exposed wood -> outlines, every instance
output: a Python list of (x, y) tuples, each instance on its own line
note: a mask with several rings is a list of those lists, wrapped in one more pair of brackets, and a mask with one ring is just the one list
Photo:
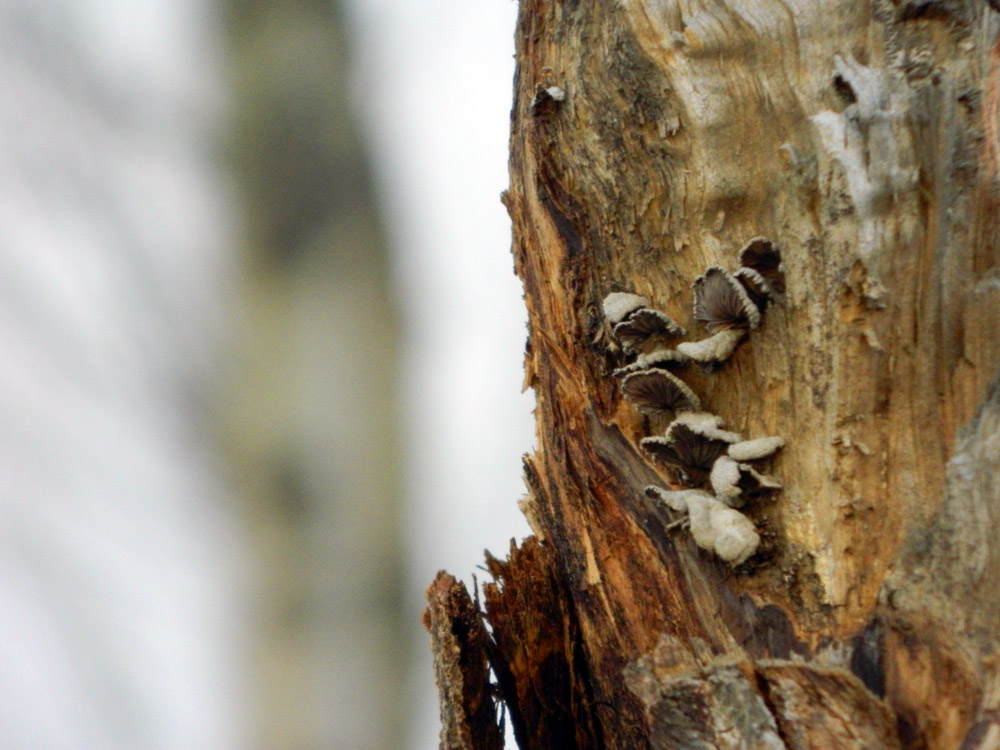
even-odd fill
[(498, 724), (497, 711), (488, 677), (488, 639), (478, 608), (471, 599), (465, 586), (441, 571), (427, 593), (429, 604), (424, 614), (424, 626), (431, 635), (436, 679), (440, 691), (442, 728), (440, 733), (442, 750), (489, 750), (503, 747), (503, 734)]
[[(514, 253), (531, 321), (525, 376), (537, 395), (538, 449), (526, 462), (530, 499), (523, 505), (543, 545), (518, 563), (492, 566), (502, 592), (515, 591), (523, 614), (511, 617), (511, 604), (491, 611), (502, 689), (523, 747), (544, 747), (531, 733), (547, 717), (522, 714), (520, 704), (553, 683), (573, 697), (558, 707), (592, 729), (576, 735), (577, 747), (955, 747), (991, 741), (1000, 700), (996, 661), (1000, 607), (989, 583), (1000, 576), (1000, 555), (989, 544), (1000, 517), (1000, 406), (986, 393), (1000, 362), (998, 19), (984, 2), (625, 0), (621, 2), (522, 0), (520, 11), (511, 147), (511, 186), (504, 199), (514, 223)], [(626, 361), (602, 315), (601, 302), (610, 291), (636, 292), (685, 327), (693, 340), (709, 334), (693, 319), (691, 282), (711, 264), (734, 270), (739, 248), (762, 235), (782, 248), (787, 290), (725, 364), (711, 373), (690, 366), (680, 375), (708, 409), (745, 437), (782, 436), (787, 444), (769, 466), (785, 489), (744, 509), (764, 539), (756, 554), (735, 570), (697, 547), (642, 490), (674, 482), (638, 448), (641, 437), (663, 432), (668, 420), (638, 414), (610, 373)], [(694, 660), (677, 679), (694, 680), (704, 708), (687, 716), (626, 679), (659, 650), (665, 639)], [(732, 745), (710, 675), (732, 672), (739, 704), (759, 707), (754, 742)], [(528, 621), (568, 624), (551, 660), (534, 653)], [(671, 734), (685, 721), (699, 744), (686, 745)]]
[(496, 653), (493, 662), (498, 668), (498, 680), (503, 694), (515, 696), (516, 712), (512, 714), (516, 734), (527, 747), (560, 747), (595, 746), (600, 744), (599, 722), (589, 716), (594, 702), (589, 685), (589, 671), (580, 651), (579, 631), (568, 593), (561, 588), (561, 578), (550, 548), (530, 539), (519, 549), (512, 546), (508, 562), (489, 558), (489, 570), (498, 583), (485, 586), (486, 612), (493, 629)]

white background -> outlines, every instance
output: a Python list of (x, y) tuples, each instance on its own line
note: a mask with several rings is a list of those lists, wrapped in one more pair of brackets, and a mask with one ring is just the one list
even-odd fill
[[(416, 3), (409, 0), (350, 0), (357, 65), (355, 99), (371, 144), (382, 191), (406, 326), (403, 386), (408, 413), (406, 485), (413, 617), (418, 617), (424, 590), (440, 568), (470, 583), (485, 548), (504, 558), (512, 536), (519, 541), (530, 532), (515, 503), (523, 493), (520, 458), (534, 447), (533, 393), (521, 393), (526, 314), (520, 281), (514, 276), (509, 220), (498, 196), (508, 185), (507, 167), (509, 116), (513, 98), (515, 3), (511, 0), (440, 0)], [(438, 719), (426, 642), (423, 634), (412, 682), (417, 699), (413, 749), (436, 747)]]

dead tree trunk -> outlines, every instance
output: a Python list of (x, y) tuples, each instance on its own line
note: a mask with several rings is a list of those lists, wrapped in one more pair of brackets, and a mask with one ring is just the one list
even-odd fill
[[(521, 0), (511, 141), (511, 187), (504, 199), (514, 222), (513, 249), (530, 316), (526, 379), (537, 395), (538, 450), (524, 462), (529, 495), (522, 505), (537, 535), (489, 566), (496, 582), (485, 587), (486, 638), (464, 587), (443, 574), (428, 592), (447, 747), (499, 747), (483, 664), (490, 662), (522, 748), (980, 748), (1000, 746), (1000, 544), (992, 544), (1000, 518), (1000, 324), (998, 17), (983, 0)], [(653, 461), (639, 443), (670, 421), (638, 414), (610, 373), (625, 363), (601, 307), (609, 292), (636, 292), (698, 336), (707, 335), (692, 315), (692, 281), (710, 265), (735, 268), (739, 249), (759, 235), (780, 247), (787, 291), (723, 365), (710, 373), (692, 365), (679, 374), (708, 410), (744, 436), (778, 435), (787, 443), (769, 468), (785, 489), (742, 508), (762, 538), (754, 555), (735, 568), (699, 546), (643, 489), (646, 485), (677, 488), (687, 477)]]

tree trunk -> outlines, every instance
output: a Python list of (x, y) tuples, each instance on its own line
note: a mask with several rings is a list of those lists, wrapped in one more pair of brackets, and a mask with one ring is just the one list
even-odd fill
[[(1000, 746), (1000, 595), (1000, 546), (990, 544), (1000, 517), (1000, 250), (998, 246), (998, 18), (982, 0), (753, 0), (521, 1), (511, 142), (511, 186), (504, 199), (514, 223), (513, 250), (531, 320), (525, 375), (537, 394), (538, 450), (524, 462), (529, 495), (522, 505), (537, 535), (489, 566), (496, 582), (485, 587), (485, 615), (492, 641), (434, 627), (439, 675), (485, 679), (460, 664), (491, 664), (521, 748), (699, 748), (982, 748)], [(786, 442), (768, 469), (784, 490), (742, 508), (762, 539), (751, 558), (736, 567), (696, 545), (689, 533), (643, 487), (679, 488), (689, 479), (651, 460), (639, 440), (663, 432), (671, 420), (638, 414), (611, 371), (627, 362), (601, 309), (609, 292), (635, 292), (687, 328), (690, 338), (708, 336), (692, 315), (692, 281), (710, 265), (736, 269), (740, 247), (760, 235), (781, 249), (786, 292), (724, 364), (710, 372), (691, 365), (677, 374), (729, 429), (748, 437), (780, 435)], [(479, 706), (463, 706), (455, 690), (443, 694), (446, 727), (485, 721)], [(439, 579), (430, 593), (430, 619), (443, 617), (455, 592), (450, 579)]]

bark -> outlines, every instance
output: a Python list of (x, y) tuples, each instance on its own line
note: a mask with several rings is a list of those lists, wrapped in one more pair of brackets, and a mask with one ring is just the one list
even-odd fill
[[(529, 498), (522, 504), (537, 536), (489, 567), (496, 580), (484, 589), (492, 644), (486, 648), (521, 747), (979, 748), (1000, 743), (998, 646), (1000, 552), (990, 542), (1000, 516), (1000, 335), (1000, 249), (998, 245), (998, 20), (985, 1), (813, 2), (521, 0), (507, 204), (514, 224), (513, 250), (531, 321), (525, 378), (537, 395), (538, 450), (525, 461)], [(780, 435), (788, 442), (769, 468), (784, 484), (782, 493), (744, 508), (763, 539), (755, 555), (735, 569), (702, 549), (642, 492), (644, 485), (676, 482), (638, 447), (642, 437), (663, 432), (668, 420), (640, 416), (624, 398), (611, 371), (624, 362), (600, 310), (610, 291), (636, 291), (701, 338), (691, 312), (691, 282), (711, 264), (734, 269), (739, 248), (756, 236), (768, 237), (782, 250), (787, 293), (722, 367), (711, 373), (690, 367), (681, 375), (709, 410), (745, 436)]]
[(442, 717), (441, 747), (449, 750), (472, 747), (484, 750), (503, 747), (503, 734), (497, 723), (493, 702), (494, 694), (489, 682), (488, 636), (481, 620), (479, 610), (464, 586), (451, 576), (441, 572), (427, 592), (429, 605), (424, 614), (424, 625), (432, 637), (435, 676), (442, 698)]

